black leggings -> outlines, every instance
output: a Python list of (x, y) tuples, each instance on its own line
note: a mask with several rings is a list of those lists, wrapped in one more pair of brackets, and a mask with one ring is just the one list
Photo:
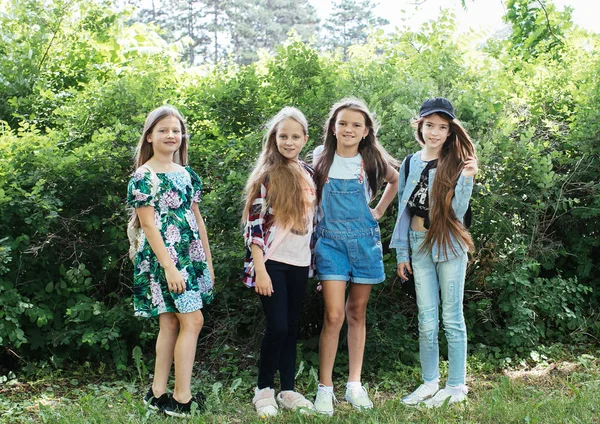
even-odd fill
[(272, 283), (274, 292), (271, 297), (259, 295), (266, 318), (266, 329), (261, 348), (258, 381), (258, 388), (274, 387), (274, 374), (279, 369), (281, 390), (294, 390), (294, 382), (296, 355), (296, 345), (299, 327), (300, 312), (305, 295), (308, 277), (308, 267), (300, 267), (269, 260), (265, 264)]

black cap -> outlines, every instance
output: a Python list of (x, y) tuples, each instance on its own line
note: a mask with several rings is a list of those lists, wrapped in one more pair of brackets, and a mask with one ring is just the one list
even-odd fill
[(443, 113), (447, 115), (452, 119), (455, 119), (454, 109), (450, 101), (444, 98), (440, 98), (427, 99), (420, 108), (419, 115), (421, 117), (428, 116), (435, 113)]

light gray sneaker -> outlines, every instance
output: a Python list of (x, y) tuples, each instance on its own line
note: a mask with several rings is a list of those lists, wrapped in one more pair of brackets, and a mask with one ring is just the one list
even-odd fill
[(319, 387), (317, 393), (314, 404), (314, 410), (319, 413), (328, 415), (332, 416), (334, 411), (333, 407), (333, 403), (338, 401), (333, 393), (325, 390), (321, 387)]
[(400, 401), (406, 405), (413, 406), (425, 401), (433, 396), (438, 392), (438, 388), (434, 389), (430, 388), (427, 384), (421, 384), (417, 389), (407, 396)]
[(370, 409), (374, 406), (371, 400), (370, 400), (367, 392), (364, 386), (361, 386), (357, 388), (347, 388), (345, 398), (354, 408), (359, 410), (366, 409)]
[(465, 401), (467, 398), (467, 394), (463, 392), (459, 394), (454, 394), (449, 393), (446, 389), (441, 389), (432, 397), (428, 399), (424, 403), (427, 408), (436, 408), (442, 406), (447, 402), (448, 405)]

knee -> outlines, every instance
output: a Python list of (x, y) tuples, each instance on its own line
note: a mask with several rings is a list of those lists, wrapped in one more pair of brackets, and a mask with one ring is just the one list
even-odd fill
[(200, 332), (204, 323), (203, 315), (200, 311), (196, 311), (185, 315), (186, 315), (185, 319), (181, 319), (178, 323), (183, 331), (195, 331)]
[(439, 320), (438, 311), (437, 307), (435, 308), (430, 308), (419, 310), (418, 318), (419, 324), (419, 332), (422, 334), (433, 335), (438, 333), (439, 327)]
[(366, 304), (352, 304), (348, 303), (346, 306), (346, 314), (348, 321), (348, 325), (364, 325), (366, 322)]
[(464, 333), (466, 333), (466, 327), (463, 313), (461, 308), (451, 308), (451, 309), (443, 311), (442, 317), (444, 328), (447, 338), (452, 337), (460, 337)]
[(160, 318), (160, 330), (172, 333), (178, 332), (180, 327), (179, 321), (175, 314), (164, 314)]
[(325, 326), (331, 329), (335, 329), (340, 330), (343, 324), (345, 318), (343, 310), (326, 310), (324, 318), (324, 326)]
[(279, 321), (279, 322), (268, 323), (266, 330), (265, 336), (272, 340), (283, 340), (288, 336), (289, 332), (289, 328), (287, 323)]

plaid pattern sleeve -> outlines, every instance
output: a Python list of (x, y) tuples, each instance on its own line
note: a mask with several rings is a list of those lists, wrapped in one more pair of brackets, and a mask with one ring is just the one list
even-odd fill
[(250, 249), (251, 244), (257, 244), (262, 250), (265, 256), (274, 239), (275, 233), (273, 223), (272, 209), (266, 205), (266, 198), (268, 186), (264, 182), (261, 186), (260, 193), (255, 199), (250, 209), (244, 231), (244, 240), (246, 248), (246, 254), (244, 264), (244, 268), (243, 283), (248, 287), (254, 287), (255, 283), (254, 264)]

